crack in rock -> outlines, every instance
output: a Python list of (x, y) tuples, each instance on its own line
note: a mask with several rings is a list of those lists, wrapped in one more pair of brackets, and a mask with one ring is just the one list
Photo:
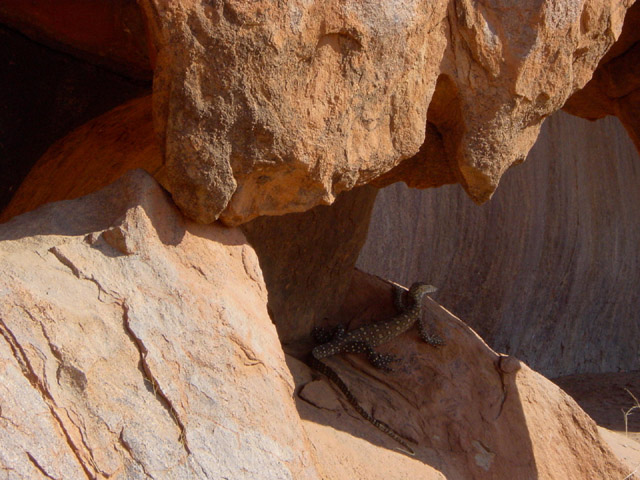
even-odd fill
[(19, 364), (23, 374), (27, 380), (40, 394), (43, 400), (49, 409), (53, 418), (61, 430), (64, 437), (74, 456), (85, 473), (87, 477), (91, 479), (96, 477), (95, 472), (92, 472), (90, 467), (91, 459), (85, 459), (85, 455), (82, 451), (80, 447), (75, 444), (62, 419), (57, 410), (56, 402), (41, 380), (37, 375), (30, 362), (27, 355), (15, 336), (0, 317), (0, 334), (9, 345), (18, 364)]
[(48, 251), (53, 254), (58, 261), (69, 269), (76, 278), (94, 283), (98, 289), (98, 300), (105, 303), (101, 297), (102, 293), (108, 297), (116, 298), (116, 296), (106, 291), (98, 281), (92, 276), (90, 277), (81, 272), (80, 270), (67, 255), (64, 254), (61, 249), (56, 246), (49, 248)]
[(142, 368), (144, 376), (144, 380), (149, 382), (152, 386), (156, 398), (167, 411), (174, 422), (177, 426), (180, 432), (179, 442), (184, 448), (187, 454), (191, 454), (186, 435), (186, 429), (177, 411), (165, 393), (163, 392), (150, 367), (146, 360), (148, 351), (141, 339), (137, 337), (130, 326), (129, 311), (129, 306), (125, 303), (122, 304), (123, 314), (123, 323), (125, 331), (139, 352), (140, 358), (140, 364)]
[(53, 476), (46, 471), (35, 458), (30, 452), (26, 452), (26, 454), (29, 460), (34, 466), (37, 470), (38, 470), (47, 478), (54, 480), (59, 480), (58, 478)]

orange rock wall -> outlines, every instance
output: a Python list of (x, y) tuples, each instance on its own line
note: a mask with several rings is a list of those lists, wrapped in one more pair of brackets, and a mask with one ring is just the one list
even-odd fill
[(481, 207), (472, 204), (457, 185), (422, 191), (408, 189), (400, 183), (379, 192), (367, 241), (358, 260), (359, 268), (405, 284), (425, 279), (442, 289), (434, 298), (472, 325), (496, 350), (515, 355), (549, 377), (578, 372), (600, 372), (639, 368), (640, 307), (640, 223), (640, 158), (618, 120), (610, 118), (593, 123), (558, 112), (544, 123), (541, 135), (525, 163), (509, 171), (493, 199)]

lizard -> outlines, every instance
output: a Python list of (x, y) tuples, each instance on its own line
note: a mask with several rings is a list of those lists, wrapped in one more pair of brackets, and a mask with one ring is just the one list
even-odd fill
[[(323, 359), (341, 353), (361, 353), (366, 354), (370, 362), (374, 367), (390, 372), (389, 364), (397, 360), (395, 356), (382, 354), (375, 352), (374, 348), (389, 341), (408, 330), (411, 326), (417, 322), (420, 336), (426, 342), (433, 346), (444, 346), (444, 341), (438, 336), (429, 334), (426, 326), (422, 320), (422, 300), (425, 295), (435, 292), (436, 288), (425, 283), (417, 282), (412, 285), (408, 292), (398, 287), (394, 288), (394, 304), (400, 313), (392, 319), (363, 326), (350, 331), (345, 331), (344, 327), (338, 326), (331, 335), (322, 329), (314, 329), (315, 339), (323, 343), (313, 348), (311, 355), (311, 366), (329, 378), (341, 391), (357, 412), (365, 419), (400, 444), (411, 456), (415, 455), (414, 451), (402, 437), (385, 423), (375, 418), (364, 409), (345, 383), (332, 368), (325, 363)], [(406, 301), (405, 294), (410, 302)]]

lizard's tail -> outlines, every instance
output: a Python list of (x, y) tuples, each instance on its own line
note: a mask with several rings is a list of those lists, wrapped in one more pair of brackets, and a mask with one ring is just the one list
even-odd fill
[(320, 360), (311, 355), (311, 366), (331, 380), (341, 391), (356, 411), (365, 419), (381, 431), (393, 439), (403, 447), (405, 452), (412, 456), (416, 453), (401, 436), (385, 423), (377, 419), (364, 410), (348, 387), (333, 369)]

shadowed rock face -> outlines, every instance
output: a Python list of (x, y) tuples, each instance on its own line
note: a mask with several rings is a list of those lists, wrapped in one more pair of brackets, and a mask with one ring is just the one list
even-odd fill
[(640, 342), (640, 293), (636, 285), (640, 284), (640, 189), (640, 158), (619, 122), (611, 118), (592, 123), (560, 112), (548, 119), (527, 161), (507, 174), (491, 202), (477, 208), (457, 186), (421, 191), (408, 189), (398, 183), (379, 192), (368, 235), (357, 265), (366, 271), (406, 284), (420, 279), (441, 287), (433, 297), (471, 325), (496, 350), (518, 356), (544, 375), (555, 376), (579, 372), (602, 372), (640, 369), (638, 350)]
[(148, 56), (148, 50), (143, 17), (135, 0), (93, 0), (89, 1), (65, 0), (3, 0), (0, 4), (0, 23), (18, 29), (39, 42), (51, 44), (57, 49), (69, 52), (96, 63), (105, 65), (128, 76), (143, 79), (151, 79), (152, 71)]
[[(284, 354), (267, 312), (267, 291), (256, 254), (239, 229), (197, 224), (183, 217), (164, 190), (148, 175), (138, 170), (100, 191), (79, 199), (54, 203), (0, 225), (0, 407), (0, 468), (20, 478), (99, 478), (368, 479), (411, 478), (429, 480), (448, 478), (492, 479), (623, 478), (627, 473), (598, 435), (595, 425), (564, 392), (513, 358), (497, 355), (467, 326), (431, 299), (424, 299), (425, 320), (448, 344), (437, 350), (420, 341), (416, 331), (407, 332), (380, 349), (400, 355), (398, 370), (391, 375), (374, 370), (358, 357), (329, 358), (366, 407), (415, 442), (416, 458), (397, 452), (387, 439), (348, 409), (322, 379), (314, 378), (306, 365)], [(337, 318), (351, 321), (352, 326), (394, 314), (390, 284), (356, 270)]]
[(590, 119), (602, 118), (607, 115), (614, 115), (618, 117), (640, 152), (640, 27), (640, 3), (636, 2), (628, 11), (623, 29), (619, 39), (601, 61), (592, 78), (586, 86), (571, 97), (564, 106), (565, 110), (575, 115)]
[(629, 1), (572, 3), (551, 1), (515, 3), (496, 0), (479, 4), (465, 0), (429, 2), (307, 2), (292, 0), (283, 3), (234, 1), (226, 2), (143, 0), (144, 7), (157, 51), (154, 90), (156, 127), (165, 148), (168, 187), (180, 207), (192, 218), (207, 223), (219, 217), (228, 224), (239, 224), (256, 216), (304, 210), (320, 203), (331, 203), (338, 192), (369, 182), (416, 153), (424, 142), (427, 108), (439, 84), (442, 105), (458, 105), (453, 118), (446, 108), (434, 109), (431, 123), (441, 138), (449, 172), (437, 182), (460, 182), (475, 201), (482, 202), (490, 197), (507, 167), (524, 159), (536, 137), (543, 118), (563, 105), (568, 96), (587, 82), (601, 57), (617, 38)]

